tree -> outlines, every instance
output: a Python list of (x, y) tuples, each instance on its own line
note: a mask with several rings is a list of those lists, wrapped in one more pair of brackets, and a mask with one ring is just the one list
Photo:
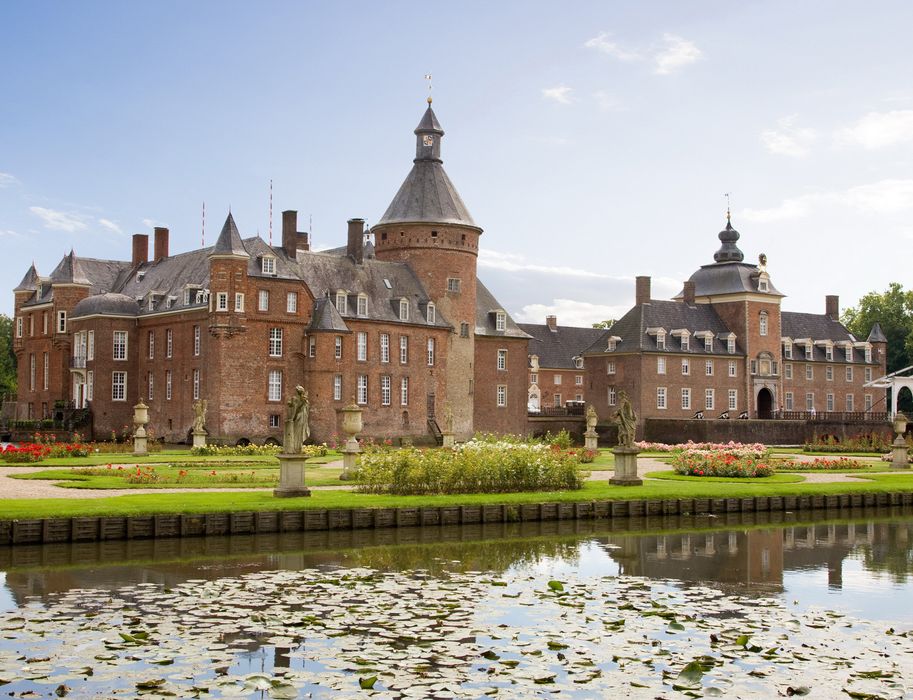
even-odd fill
[(875, 322), (879, 323), (887, 341), (887, 373), (897, 371), (913, 364), (913, 291), (905, 291), (900, 283), (892, 282), (884, 293), (870, 292), (861, 298), (857, 307), (850, 307), (845, 310), (842, 317), (844, 325), (860, 340), (865, 340)]
[(616, 320), (614, 319), (609, 319), (591, 324), (594, 329), (610, 329), (614, 324)]
[(17, 367), (16, 358), (13, 352), (13, 322), (10, 317), (0, 314), (0, 394), (15, 394), (17, 390)]

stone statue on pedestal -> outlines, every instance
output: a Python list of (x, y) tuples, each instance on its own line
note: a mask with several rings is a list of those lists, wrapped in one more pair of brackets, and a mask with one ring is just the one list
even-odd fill
[(636, 430), (636, 415), (634, 411), (629, 397), (625, 391), (619, 391), (619, 407), (616, 412), (614, 422), (618, 423), (618, 442), (619, 446), (632, 448), (634, 445)]
[(596, 411), (593, 405), (589, 404), (586, 411), (586, 426), (587, 432), (595, 431), (596, 426), (598, 421), (598, 416)]
[(197, 400), (192, 403), (194, 414), (193, 431), (196, 433), (203, 433), (205, 429), (205, 424), (207, 409), (207, 400)]
[(299, 454), (305, 441), (309, 436), (309, 404), (308, 395), (302, 386), (298, 385), (294, 395), (290, 397), (287, 403), (288, 410), (285, 425), (283, 445), (284, 454)]

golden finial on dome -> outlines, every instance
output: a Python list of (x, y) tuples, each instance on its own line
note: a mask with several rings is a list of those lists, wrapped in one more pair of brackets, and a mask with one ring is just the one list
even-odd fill
[(432, 88), (432, 74), (425, 74), (424, 78), (428, 81), (429, 96), (427, 97), (427, 101), (430, 106), (432, 103), (432, 98), (431, 94)]

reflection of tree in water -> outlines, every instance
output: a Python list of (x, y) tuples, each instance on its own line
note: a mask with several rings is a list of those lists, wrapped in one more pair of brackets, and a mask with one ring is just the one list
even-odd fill
[(869, 543), (860, 544), (857, 551), (866, 570), (885, 573), (889, 575), (894, 583), (905, 583), (913, 572), (913, 524), (906, 522), (875, 524), (874, 536)]

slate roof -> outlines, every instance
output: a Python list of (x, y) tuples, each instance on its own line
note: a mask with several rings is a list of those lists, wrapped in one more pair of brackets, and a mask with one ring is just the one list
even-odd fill
[[(810, 339), (814, 341), (828, 340), (835, 344), (839, 342), (857, 342), (855, 336), (841, 323), (823, 314), (816, 314), (796, 312), (781, 311), (781, 331), (782, 337), (794, 340), (801, 339)], [(793, 360), (827, 361), (825, 347), (815, 345), (813, 349), (811, 359), (806, 357), (804, 348), (800, 350), (793, 349)], [(864, 363), (865, 357), (864, 350), (853, 349), (853, 362)], [(843, 348), (834, 348), (834, 361), (843, 361), (845, 357), (845, 352)]]
[[(484, 336), (518, 338), (530, 338), (528, 334), (522, 330), (481, 281), (477, 279), (476, 306), (476, 321), (475, 334)], [(496, 328), (496, 313), (499, 309), (505, 312), (505, 330), (499, 332)]]
[[(33, 295), (23, 303), (23, 308), (53, 302), (53, 284), (75, 283), (89, 285), (91, 294), (96, 294), (116, 290), (130, 269), (130, 263), (126, 262), (77, 257), (73, 251), (64, 256), (49, 278), (44, 278), (36, 273), (32, 275), (34, 264), (26, 274), (20, 286), (26, 285), (26, 288), (18, 291), (35, 291)], [(38, 296), (39, 287), (41, 292)]]
[(35, 291), (40, 280), (36, 269), (34, 263), (32, 264), (17, 287), (14, 288), (13, 292), (26, 291)]
[(52, 272), (50, 278), (52, 284), (68, 284), (91, 285), (74, 251), (71, 249), (70, 253), (66, 255)]
[[(785, 296), (775, 288), (772, 282), (768, 281), (768, 292), (760, 292), (758, 286), (759, 279), (757, 266), (740, 262), (719, 262), (702, 266), (688, 279), (695, 283), (695, 297), (714, 296), (727, 294), (749, 292), (781, 297)], [(683, 291), (673, 298), (682, 299), (684, 295)]]
[(230, 211), (225, 222), (216, 243), (211, 252), (211, 255), (234, 255), (247, 257), (249, 254), (245, 248), (236, 224)]
[(140, 307), (134, 299), (123, 294), (115, 293), (105, 293), (98, 295), (94, 295), (81, 300), (74, 307), (70, 315), (73, 318), (102, 314), (106, 315), (129, 316), (135, 316), (139, 314)]
[(553, 332), (547, 324), (518, 324), (519, 328), (530, 336), (529, 347), (529, 354), (539, 356), (539, 366), (543, 368), (570, 369), (575, 368), (574, 358), (582, 355), (584, 351), (605, 334), (604, 329), (566, 326), (557, 326)]
[[(588, 353), (605, 353), (608, 339), (613, 336), (622, 338), (617, 343), (616, 352), (644, 351), (649, 352), (683, 352), (694, 355), (727, 354), (727, 343), (718, 336), (727, 335), (731, 332), (712, 307), (706, 304), (688, 305), (678, 301), (652, 300), (648, 303), (635, 306), (630, 310), (609, 329), (602, 331), (602, 335), (586, 349)], [(691, 334), (688, 350), (682, 351), (679, 338), (671, 336), (671, 331), (686, 328)], [(657, 348), (656, 336), (647, 333), (647, 328), (662, 328), (666, 331), (665, 350)], [(702, 331), (711, 331), (714, 336), (710, 351), (706, 349), (704, 340), (693, 335)], [(736, 339), (736, 355), (745, 354), (740, 337)]]
[(312, 318), (309, 328), (309, 332), (326, 332), (347, 333), (351, 332), (331, 299), (327, 297), (323, 297), (315, 300)]
[(885, 343), (888, 342), (886, 337), (883, 332), (878, 322), (875, 322), (872, 327), (869, 335), (867, 341), (871, 343), (877, 342), (881, 342)]

